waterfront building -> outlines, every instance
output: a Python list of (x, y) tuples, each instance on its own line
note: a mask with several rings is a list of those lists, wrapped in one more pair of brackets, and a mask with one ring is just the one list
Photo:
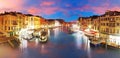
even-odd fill
[(17, 20), (17, 15), (13, 12), (8, 12), (10, 13), (6, 12), (5, 13), (0, 15), (1, 26), (0, 29), (9, 34), (10, 36), (15, 35), (15, 31), (17, 31), (17, 27), (19, 26), (17, 26), (19, 22)]
[(34, 16), (30, 14), (26, 14), (25, 19), (26, 28), (31, 29), (36, 29), (40, 28), (41, 22), (40, 24), (41, 17), (37, 16)]
[(39, 16), (35, 16), (30, 14), (23, 14), (19, 12), (3, 12), (5, 13), (1, 13), (0, 16), (0, 21), (1, 25), (0, 23), (1, 28), (0, 26), (0, 32), (5, 33), (9, 36), (11, 36), (18, 35), (20, 30), (24, 28), (36, 29), (40, 28), (41, 24), (42, 24), (41, 21), (45, 19)]
[(99, 19), (100, 19), (100, 28), (99, 32), (100, 30), (100, 35), (104, 40), (105, 42), (106, 40), (107, 44), (111, 45), (115, 45), (113, 46), (117, 45), (115, 46), (120, 45), (120, 39), (119, 41), (120, 35), (120, 12), (116, 11), (108, 11), (103, 15), (101, 15)]
[(47, 19), (46, 22), (47, 20), (48, 27), (55, 27), (58, 26), (56, 27), (60, 26), (64, 26), (65, 23), (63, 19)]
[(90, 28), (99, 32), (99, 38), (97, 39), (101, 40), (102, 43), (105, 43), (112, 46), (119, 47), (120, 45), (120, 38), (119, 40), (120, 36), (120, 12), (116, 11), (106, 11), (105, 14), (95, 17), (94, 16), (88, 17), (81, 17), (79, 18), (79, 22), (81, 29), (81, 30), (86, 29), (90, 27), (92, 27)]
[(87, 29), (92, 27), (92, 21), (91, 17), (80, 17), (79, 19), (80, 29), (83, 30)]

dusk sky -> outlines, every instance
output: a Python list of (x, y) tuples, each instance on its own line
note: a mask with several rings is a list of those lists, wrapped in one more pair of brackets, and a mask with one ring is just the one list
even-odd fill
[(54, 18), (52, 19), (60, 18), (65, 20), (66, 21), (71, 21), (76, 20), (79, 18), (77, 17), (86, 16), (99, 15), (104, 13), (106, 10), (110, 10), (115, 11), (113, 10), (120, 11), (120, 0), (0, 0), (0, 12), (9, 11), (16, 11), (24, 13), (29, 13), (35, 15), (43, 16), (43, 17), (48, 19), (49, 18)]

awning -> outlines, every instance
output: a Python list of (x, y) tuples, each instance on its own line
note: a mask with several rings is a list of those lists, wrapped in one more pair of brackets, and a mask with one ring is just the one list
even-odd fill
[(97, 33), (98, 35), (98, 32), (93, 30), (88, 30), (90, 31), (83, 30), (83, 31), (86, 35), (95, 36)]

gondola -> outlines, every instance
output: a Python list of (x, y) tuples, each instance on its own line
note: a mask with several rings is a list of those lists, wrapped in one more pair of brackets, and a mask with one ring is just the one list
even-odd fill
[(39, 40), (41, 43), (46, 43), (48, 40), (48, 33), (45, 29), (44, 31), (41, 31), (41, 34)]

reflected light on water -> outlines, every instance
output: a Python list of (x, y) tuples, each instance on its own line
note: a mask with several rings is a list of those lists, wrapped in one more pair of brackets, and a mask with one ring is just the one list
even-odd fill
[(25, 39), (21, 40), (20, 48), (22, 49), (27, 48), (27, 40), (23, 40)]
[[(54, 31), (55, 37), (56, 39), (59, 33), (59, 28), (55, 28)], [(60, 26), (60, 22), (59, 21), (55, 21), (55, 27), (59, 27)]]
[(40, 52), (41, 54), (45, 54), (49, 52), (48, 51), (45, 47), (45, 45), (41, 45), (41, 48)]
[(20, 30), (19, 34), (19, 38), (21, 42), (20, 47), (22, 49), (27, 48), (27, 40), (25, 40), (21, 37), (25, 36), (26, 38), (27, 34), (26, 36), (27, 32), (28, 29), (27, 28), (24, 28)]
[(81, 32), (77, 32), (72, 35), (75, 37), (76, 43), (77, 48), (80, 49), (82, 46), (82, 36)]
[[(79, 31), (73, 34), (73, 35), (76, 39), (76, 45), (78, 49), (84, 48), (84, 50), (87, 51), (88, 57), (89, 58), (91, 58), (90, 51), (90, 41), (88, 37), (84, 35), (85, 34), (81, 31)], [(83, 46), (84, 44), (84, 47)]]
[(50, 29), (48, 29), (48, 37), (50, 37)]
[(36, 47), (39, 43), (39, 41), (36, 37), (35, 42)]
[(59, 33), (59, 28), (55, 28), (54, 31), (54, 37), (57, 38)]
[(88, 58), (91, 58), (91, 55), (90, 51), (91, 53), (90, 42), (89, 38), (84, 35), (83, 37), (85, 41), (85, 50), (87, 50)]
[(10, 47), (4, 46), (0, 46), (0, 58), (18, 58), (18, 51), (14, 50)]

